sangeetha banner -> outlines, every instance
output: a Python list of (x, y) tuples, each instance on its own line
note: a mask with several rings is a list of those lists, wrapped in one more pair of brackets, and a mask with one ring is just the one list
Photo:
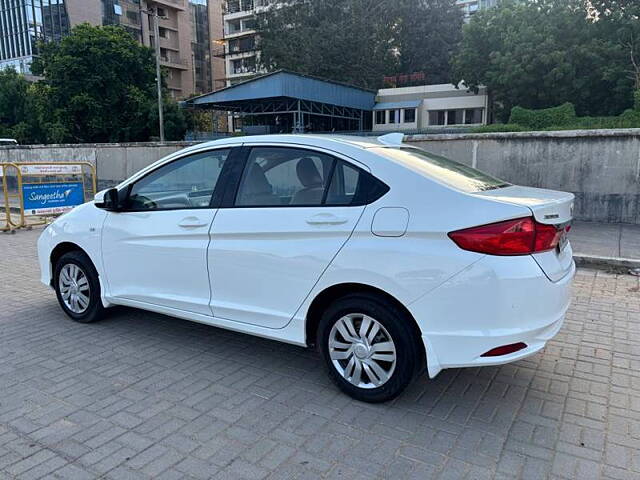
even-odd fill
[(23, 195), (25, 215), (43, 215), (63, 213), (68, 211), (75, 207), (84, 203), (84, 190), (82, 182), (63, 182), (59, 183), (35, 184), (23, 184)]

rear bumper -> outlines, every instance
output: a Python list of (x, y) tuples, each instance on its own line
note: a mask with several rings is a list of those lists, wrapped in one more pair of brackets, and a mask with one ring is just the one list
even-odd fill
[[(516, 361), (534, 354), (544, 348), (546, 342), (555, 336), (562, 326), (571, 298), (571, 286), (575, 271), (575, 264), (571, 265), (570, 272), (557, 282), (551, 282), (546, 276), (532, 257), (500, 257), (486, 256), (424, 297), (409, 305), (410, 310), (419, 323), (426, 352), (429, 376), (433, 378), (443, 369), (449, 368), (495, 365)], [(497, 357), (481, 357), (485, 353), (493, 348), (520, 342), (526, 343), (527, 347), (514, 353)]]

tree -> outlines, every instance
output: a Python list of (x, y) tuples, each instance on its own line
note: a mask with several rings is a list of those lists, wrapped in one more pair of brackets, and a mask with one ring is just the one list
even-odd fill
[(447, 0), (398, 0), (398, 22), (396, 26), (396, 40), (399, 56), (399, 64), (398, 71), (402, 73), (425, 72), (429, 83), (448, 83), (451, 77), (450, 62), (452, 55), (456, 53), (462, 38), (463, 15), (460, 8), (455, 1)]
[(453, 60), (453, 82), (463, 81), (472, 89), (485, 84), (492, 94), (499, 120), (506, 120), (512, 107), (516, 105), (534, 109), (551, 107), (567, 102), (573, 102), (579, 115), (609, 115), (618, 114), (633, 104), (631, 80), (623, 74), (625, 68), (619, 61), (620, 46), (609, 37), (603, 36), (597, 22), (588, 15), (589, 2), (585, 0), (541, 0), (526, 2), (505, 0), (498, 7), (477, 13), (464, 29), (460, 50)]
[(424, 71), (434, 81), (449, 78), (449, 56), (459, 40), (463, 15), (454, 0), (346, 0), (292, 0), (271, 8), (258, 17), (259, 45), (262, 65), (268, 70), (285, 69), (371, 88), (381, 87), (384, 75)]
[(0, 136), (14, 138), (21, 143), (28, 142), (35, 134), (36, 126), (34, 102), (30, 95), (30, 87), (28, 82), (23, 75), (18, 74), (14, 69), (0, 70)]
[(602, 29), (605, 35), (621, 46), (620, 54), (622, 57), (621, 61), (627, 64), (627, 74), (634, 83), (635, 90), (640, 90), (640, 3), (636, 0), (592, 0), (590, 3), (591, 13), (597, 20), (596, 25)]
[[(158, 131), (157, 123), (151, 123), (154, 117), (150, 113), (156, 102), (155, 63), (151, 50), (137, 43), (132, 36), (119, 26), (95, 27), (82, 23), (73, 29), (71, 34), (57, 43), (52, 42), (40, 45), (40, 56), (33, 62), (32, 72), (45, 78), (38, 87), (38, 96), (47, 108), (41, 122), (49, 140), (72, 142), (119, 142), (147, 140)], [(178, 128), (174, 129), (170, 138), (183, 137)], [(173, 111), (173, 105), (169, 102), (167, 109)]]

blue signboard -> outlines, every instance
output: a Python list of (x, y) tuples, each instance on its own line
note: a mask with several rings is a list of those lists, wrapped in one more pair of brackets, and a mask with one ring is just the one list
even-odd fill
[(82, 182), (62, 182), (60, 183), (34, 184), (23, 184), (23, 191), (24, 209), (26, 215), (38, 215), (62, 213), (70, 210), (77, 205), (84, 203), (84, 191)]

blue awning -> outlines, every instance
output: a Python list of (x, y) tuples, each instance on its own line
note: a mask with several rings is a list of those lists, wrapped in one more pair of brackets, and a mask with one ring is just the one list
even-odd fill
[(390, 110), (412, 108), (417, 108), (423, 100), (408, 100), (410, 101), (394, 102), (388, 102), (378, 103), (374, 106), (373, 110)]

